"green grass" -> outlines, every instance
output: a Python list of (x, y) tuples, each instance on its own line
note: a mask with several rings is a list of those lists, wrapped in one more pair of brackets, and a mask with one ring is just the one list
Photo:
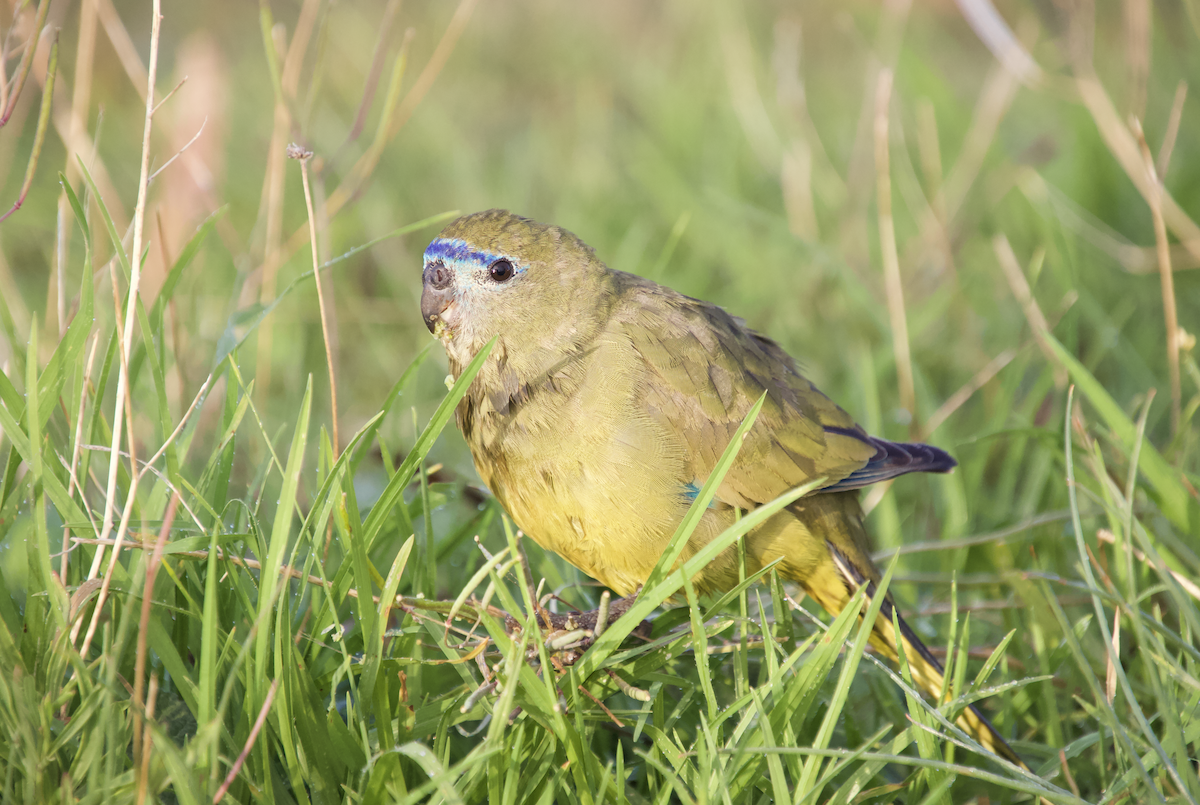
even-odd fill
[[(954, 7), (859, 4), (464, 4), (334, 3), (226, 3), (165, 5), (155, 99), (189, 78), (154, 116), (150, 169), (160, 167), (205, 124), (200, 138), (149, 185), (140, 251), (133, 249), (144, 105), (150, 10), (122, 4), (115, 22), (66, 3), (48, 11), (59, 38), (52, 125), (38, 137), (47, 34), (0, 140), (0, 193), (25, 202), (0, 228), (0, 802), (474, 802), (685, 803), (1200, 802), (1200, 493), (1200, 377), (1193, 340), (1180, 351), (1176, 426), (1153, 212), (1118, 156), (1139, 151), (1127, 118), (1136, 116), (1180, 213), (1166, 212), (1179, 327), (1200, 333), (1200, 261), (1183, 243), (1200, 211), (1200, 104), (1176, 105), (1179, 84), (1200, 85), (1200, 5), (1098, 6), (1094, 19), (1039, 3), (1001, 8), (1045, 76), (1026, 87), (1009, 79)], [(668, 556), (634, 609), (566, 667), (538, 629), (534, 598), (549, 592), (587, 609), (601, 592), (586, 577), (526, 539), (481, 489), (451, 415), (469, 375), (447, 392), (444, 357), (418, 315), (420, 252), (450, 214), (502, 206), (575, 230), (611, 265), (719, 302), (798, 356), (810, 378), (875, 434), (936, 442), (961, 461), (953, 476), (906, 478), (870, 501), (869, 523), (891, 591), (918, 634), (946, 654), (957, 697), (937, 707), (869, 652), (853, 606), (831, 620), (768, 570), (718, 599), (698, 597)], [(874, 157), (877, 70), (895, 67), (888, 130), (891, 200), (915, 395), (914, 411), (902, 409)], [(953, 717), (976, 700), (1035, 772), (1033, 776), (981, 754)], [(292, 139), (309, 148), (319, 255), (311, 255), (300, 170), (281, 150)], [(338, 399), (336, 431), (312, 264), (321, 262)], [(38, 8), (24, 7), (4, 49), (6, 77), (17, 75)], [(1085, 102), (1085, 43), (1115, 116)], [(70, 152), (59, 127), (75, 104), (88, 149)], [(127, 305), (134, 258), (141, 259), (139, 304)], [(649, 641), (629, 636), (648, 614), (657, 613)], [(720, 545), (770, 512), (751, 511)]]

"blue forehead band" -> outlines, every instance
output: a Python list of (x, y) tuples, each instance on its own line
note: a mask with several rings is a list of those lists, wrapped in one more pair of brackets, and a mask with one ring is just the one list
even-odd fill
[(489, 265), (503, 256), (476, 249), (462, 239), (454, 238), (438, 238), (431, 242), (424, 253), (425, 260), (444, 260), (466, 262)]

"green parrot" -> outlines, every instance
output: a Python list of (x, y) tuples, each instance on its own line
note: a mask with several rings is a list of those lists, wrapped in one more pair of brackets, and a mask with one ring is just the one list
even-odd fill
[[(881, 575), (872, 560), (857, 489), (910, 472), (948, 472), (957, 464), (945, 451), (923, 444), (899, 444), (870, 436), (798, 371), (795, 361), (773, 342), (717, 306), (607, 266), (574, 234), (497, 209), (463, 216), (445, 228), (424, 252), (422, 312), (425, 323), (444, 346), (454, 378), (494, 336), (495, 347), (458, 407), (457, 420), (481, 478), (525, 534), (624, 597), (633, 594), (645, 580), (749, 409), (766, 392), (762, 410), (684, 551), (685, 560), (732, 524), (739, 510), (751, 510), (806, 482), (824, 477), (824, 488), (797, 501), (745, 537), (748, 573), (781, 558), (778, 570), (835, 616), (862, 583), (872, 592)], [(943, 695), (942, 665), (901, 619), (902, 643), (915, 680), (935, 698)], [(739, 583), (737, 552), (732, 546), (691, 580), (700, 592), (725, 590)], [(959, 720), (988, 749), (1022, 766), (1020, 759), (973, 705)], [(885, 601), (870, 640), (878, 650), (895, 662), (897, 651), (890, 601)]]

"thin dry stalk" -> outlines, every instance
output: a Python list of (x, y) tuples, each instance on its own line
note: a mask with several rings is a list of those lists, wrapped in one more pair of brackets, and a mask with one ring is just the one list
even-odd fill
[[(134, 215), (131, 269), (127, 306), (121, 344), (121, 360), (119, 364), (108, 480), (105, 502), (105, 512), (101, 537), (107, 537), (112, 530), (116, 495), (117, 471), (124, 419), (121, 415), (130, 403), (129, 396), (127, 365), (130, 354), (134, 320), (138, 301), (141, 270), (141, 255), (148, 185), (150, 153), (150, 139), (153, 121), (154, 95), (161, 24), (161, 0), (153, 0), (151, 41), (138, 194)], [(119, 552), (115, 550), (80, 653), (85, 655), (97, 625), (107, 589)], [(130, 510), (137, 491), (138, 468), (134, 463), (131, 467), (131, 482), (127, 500), (126, 511)], [(96, 553), (88, 579), (96, 578), (104, 551), (101, 547)], [(118, 532), (118, 545), (127, 525), (127, 516), (122, 516), (122, 528)], [(82, 620), (76, 623), (71, 634), (72, 643), (77, 637)], [(131, 431), (128, 439), (132, 456), (134, 439)]]
[(889, 151), (889, 111), (894, 72), (889, 68), (882, 68), (878, 76), (874, 125), (880, 247), (889, 316), (891, 326), (901, 405), (911, 415), (910, 432), (919, 432), (915, 399), (915, 390), (904, 299), (892, 209)]
[[(95, 143), (86, 132), (86, 110), (80, 111), (74, 105), (69, 109), (61, 106), (52, 113), (55, 131), (70, 155), (66, 164), (68, 181), (74, 186), (80, 175), (78, 164), (79, 160), (85, 161), (98, 189), (98, 195), (103, 199), (117, 229), (128, 230), (127, 212), (124, 207), (104, 161), (99, 153)], [(45, 77), (39, 73), (38, 80), (44, 83)], [(99, 231), (94, 231), (94, 237), (101, 237)], [(35, 63), (35, 74), (40, 70)], [(59, 76), (59, 82), (66, 80)]]
[[(79, 35), (75, 52), (74, 88), (68, 122), (69, 135), (64, 140), (65, 151), (64, 174), (72, 185), (79, 179), (79, 172), (73, 143), (86, 140), (84, 123), (90, 103), (97, 27), (96, 3), (85, 0), (80, 4)], [(65, 313), (66, 301), (65, 272), (69, 259), (70, 240), (66, 223), (71, 213), (65, 190), (60, 192), (58, 201), (59, 237), (56, 253), (57, 266), (58, 304), (60, 336), (66, 328)]]
[(1017, 353), (1016, 349), (1009, 349), (1000, 353), (981, 369), (965, 384), (947, 399), (927, 421), (923, 436), (927, 437), (931, 434), (968, 400), (971, 396), (985, 385), (1013, 360)]
[(966, 20), (979, 38), (1009, 74), (1027, 86), (1035, 86), (1044, 80), (1043, 71), (989, 0), (958, 0), (957, 5)]
[(391, 29), (401, 4), (401, 0), (389, 0), (379, 25), (379, 31), (371, 63), (365, 83), (363, 93), (353, 125), (342, 147), (356, 141), (363, 129), (379, 83), (390, 39)]
[(333, 353), (328, 322), (329, 318), (321, 278), (316, 226), (307, 164), (314, 154), (293, 143), (288, 148), (287, 153), (290, 158), (299, 160), (301, 168), (302, 180), (307, 210), (314, 275), (330, 385), (333, 453), (333, 461), (337, 460), (340, 449), (338, 418), (337, 389)]
[(93, 4), (108, 38), (135, 90), (144, 101), (147, 96), (148, 74), (146, 68), (141, 62), (137, 48), (120, 18), (111, 0), (90, 0)]
[(7, 46), (7, 38), (0, 39), (0, 111), (8, 107), (8, 79), (6, 66), (10, 55)]
[(872, 485), (864, 496), (861, 503), (864, 515), (869, 515), (882, 501), (890, 489), (894, 479), (889, 479)]
[[(328, 214), (330, 218), (334, 217), (342, 207), (357, 195), (362, 186), (373, 172), (383, 152), (383, 148), (400, 130), (432, 87), (453, 51), (479, 0), (461, 0), (437, 46), (411, 88), (390, 116), (381, 125), (380, 135), (349, 172), (346, 179), (330, 194), (328, 202)], [(294, 251), (302, 243), (303, 235), (301, 230), (296, 231), (289, 242), (289, 251)]]
[(72, 97), (70, 125), (71, 136), (68, 141), (64, 172), (70, 181), (74, 181), (78, 178), (79, 170), (74, 158), (75, 151), (71, 147), (71, 142), (84, 136), (85, 123), (89, 107), (92, 84), (97, 27), (97, 16), (96, 3), (91, 0), (84, 0), (80, 6), (79, 35), (76, 51), (76, 61), (74, 75), (74, 89)]
[(820, 236), (818, 221), (816, 216), (812, 184), (813, 159), (812, 150), (806, 139), (795, 138), (783, 155), (781, 169), (781, 186), (783, 193), (783, 199), (790, 232), (798, 238), (815, 242)]
[[(93, 335), (82, 381), (74, 438), (74, 447), (69, 472), (68, 497), (74, 494), (75, 489), (78, 488), (82, 497), (83, 489), (76, 473), (82, 450), (82, 435), (85, 409), (90, 385), (90, 379), (99, 340), (99, 332)], [(68, 561), (70, 552), (67, 548), (70, 531), (70, 526), (63, 526), (63, 549), (61, 561), (60, 578), (65, 585), (67, 583)], [(91, 507), (85, 506), (85, 510), (90, 511)]]
[[(159, 449), (148, 461), (144, 462), (140, 471), (136, 470), (138, 461), (132, 451), (127, 455), (133, 468), (131, 485), (116, 538), (113, 542), (113, 553), (100, 590), (99, 598), (86, 634), (81, 654), (85, 653), (93, 637), (103, 603), (106, 599), (119, 552), (126, 534), (135, 499), (135, 494), (142, 477), (148, 472), (154, 472), (173, 493), (175, 499), (179, 499), (179, 490), (153, 468), (153, 464), (158, 460), (175, 441), (205, 395), (213, 378), (210, 374), (174, 430)], [(182, 504), (195, 523), (202, 528), (201, 521), (186, 503)], [(103, 546), (108, 542), (98, 541), (94, 543)], [(78, 630), (78, 624), (72, 636), (72, 640)], [(108, 449), (89, 446), (90, 449)], [(132, 420), (131, 408), (129, 415)], [(97, 554), (102, 554), (103, 548)]]
[(1139, 121), (1135, 118), (1131, 123), (1141, 151), (1150, 188), (1146, 198), (1151, 211), (1154, 228), (1166, 333), (1166, 346), (1171, 398), (1171, 426), (1172, 438), (1178, 434), (1181, 422), (1182, 399), (1180, 365), (1180, 332), (1170, 251), (1162, 207), (1162, 183)]
[(16, 201), (8, 211), (0, 215), (0, 223), (7, 219), (21, 208), (32, 185), (51, 115), (55, 80), (57, 74), (58, 54), (58, 36), (55, 32), (51, 46), (46, 72), (46, 79), (32, 147), (24, 178)]
[(263, 705), (242, 750), (213, 799), (214, 805), (220, 802), (237, 776), (240, 770), (253, 746), (270, 710), (278, 684), (278, 680), (273, 680), (269, 689)]
[[(480, 620), (479, 612), (484, 612), (503, 621), (509, 613), (487, 604), (491, 593), (485, 593), (483, 600), (473, 599), (465, 603), (445, 602), (430, 598), (416, 598), (398, 595), (388, 604), (428, 621), (471, 638)], [(329, 590), (334, 590), (334, 583), (289, 565), (280, 565), (279, 572), (281, 577), (300, 581)], [(245, 558), (217, 548), (218, 559), (243, 568), (262, 572), (262, 563), (254, 559)], [(91, 594), (98, 589), (100, 581), (84, 583), (71, 598), (71, 611), (74, 615)], [(191, 551), (175, 551), (172, 558), (208, 561), (209, 550)], [(151, 550), (154, 546), (151, 542), (127, 541), (119, 547), (124, 550)], [(115, 547), (115, 541), (82, 538), (75, 541), (82, 544), (103, 544)], [(470, 630), (450, 625), (450, 618), (475, 622)], [(350, 587), (344, 594), (355, 599), (360, 597), (357, 589)], [(377, 605), (382, 602), (379, 595), (371, 595), (370, 600)], [(426, 611), (436, 613), (436, 617), (423, 615)], [(513, 566), (518, 560), (513, 559), (508, 567)]]
[[(128, 458), (133, 469), (129, 492), (125, 502), (114, 542), (115, 546), (104, 575), (97, 601), (80, 650), (81, 655), (86, 655), (98, 625), (103, 607), (107, 597), (118, 560), (119, 550), (127, 533), (141, 476), (136, 470), (137, 465), (136, 448), (132, 434), (132, 409), (130, 395), (125, 395), (124, 415), (130, 433)], [(103, 550), (99, 550), (94, 558), (89, 580), (95, 577), (98, 562), (102, 557)], [(121, 354), (120, 370), (125, 373), (129, 372), (125, 354)], [(72, 638), (74, 638), (82, 621), (73, 630)], [(113, 414), (116, 419), (120, 414)]]
[[(266, 206), (265, 249), (259, 297), (260, 305), (268, 305), (273, 301), (277, 291), (277, 279), (279, 266), (286, 260), (287, 254), (281, 250), (282, 216), (284, 182), (283, 157), (269, 156), (267, 162), (267, 174), (265, 180), (265, 202)], [(271, 379), (271, 359), (274, 317), (269, 316), (259, 325), (258, 332), (256, 371), (256, 382), (261, 401), (266, 401)], [(271, 153), (282, 152), (287, 131), (286, 108), (281, 99), (276, 105), (274, 133), (271, 140)]]
[(143, 688), (148, 651), (148, 640), (149, 624), (153, 602), (153, 592), (158, 569), (162, 562), (164, 548), (176, 515), (180, 499), (179, 493), (175, 492), (169, 502), (153, 552), (148, 560), (142, 594), (142, 605), (135, 660), (133, 700), (133, 754), (135, 767), (141, 765), (143, 747), (142, 742), (142, 710), (148, 707), (143, 697)]
[(799, 19), (784, 16), (774, 25), (774, 44), (771, 61), (776, 83), (776, 102), (780, 110), (787, 113), (793, 128), (791, 150), (800, 148), (808, 161), (815, 189), (809, 188), (829, 209), (836, 209), (845, 201), (847, 189), (843, 180), (825, 148), (808, 106), (804, 83), (802, 58), (803, 30)]
[[(375, 141), (347, 174), (345, 178), (328, 198), (322, 218), (331, 220), (348, 204), (358, 197), (382, 155), (385, 147), (411, 116), (416, 107), (431, 88), (454, 49), (479, 0), (460, 0), (460, 4), (437, 46), (413, 86), (391, 113), (385, 115)], [(307, 237), (307, 225), (296, 228), (280, 251), (277, 259), (285, 260), (302, 246)], [(405, 39), (405, 46), (411, 40), (411, 30)], [(260, 342), (262, 328), (260, 324)]]
[(148, 700), (146, 708), (146, 721), (143, 732), (142, 741), (143, 752), (138, 767), (138, 782), (135, 805), (141, 805), (145, 802), (149, 785), (149, 768), (153, 742), (152, 731), (152, 722), (154, 715), (159, 682), (158, 674), (152, 674), (149, 686)]
[(1156, 171), (1161, 180), (1166, 174), (1177, 138), (1181, 123), (1183, 108), (1187, 95), (1188, 85), (1186, 81), (1180, 80), (1177, 87), (1167, 125), (1156, 163)]
[(946, 222), (953, 221), (966, 200), (969, 191), (980, 173), (986, 156), (994, 140), (1000, 124), (1010, 108), (1020, 84), (1018, 80), (1008, 69), (997, 67), (991, 71), (984, 85), (973, 113), (972, 120), (959, 155), (946, 179), (944, 189)]
[(1115, 699), (1117, 681), (1115, 667), (1119, 661), (1120, 647), (1120, 610), (1116, 609), (1114, 613), (1111, 644), (1106, 658), (1105, 697), (1110, 708), (1113, 704)]
[(61, 192), (59, 198), (56, 213), (56, 234), (54, 256), (55, 268), (51, 285), (55, 297), (54, 304), (59, 340), (64, 336), (67, 328), (66, 313), (65, 273), (68, 260), (69, 226), (67, 222), (69, 211), (65, 192)]
[(1050, 366), (1056, 367), (1053, 374), (1057, 388), (1065, 387), (1067, 377), (1046, 337), (1050, 330), (1047, 320), (1033, 295), (1028, 281), (1006, 236), (998, 233), (993, 239), (993, 247), (999, 263), (1014, 295), (1021, 306), (1039, 347)]
[(14, 83), (0, 114), (0, 127), (4, 126), (10, 118), (15, 108), (28, 75), (36, 48), (36, 44), (41, 34), (50, 5), (50, 0), (42, 0), (39, 4), (36, 14), (36, 18), (30, 34), (30, 38), (26, 45), (16, 74), (13, 79)]
[(320, 4), (319, 0), (305, 0), (300, 11), (292, 41), (287, 50), (281, 73), (281, 85), (285, 97), (289, 102), (295, 99), (305, 53), (314, 30)]
[[(152, 181), (178, 159), (199, 139), (202, 134), (207, 123), (207, 118), (205, 118), (195, 135), (186, 143), (148, 178)], [(165, 102), (166, 98), (158, 105), (160, 106)], [(170, 265), (169, 263), (164, 265)]]
[[(168, 93), (159, 100), (153, 111), (156, 114), (160, 108), (164, 106), (182, 87), (187, 82), (188, 78), (186, 74)], [(161, 168), (153, 174), (156, 175), (161, 172), (162, 168)]]
[[(1156, 565), (1150, 561), (1148, 557), (1140, 549), (1132, 548), (1131, 552), (1137, 560), (1149, 566), (1155, 567), (1160, 573), (1165, 572), (1170, 574), (1183, 590), (1200, 602), (1200, 585), (1183, 575), (1164, 566)], [(1115, 535), (1107, 529), (1099, 529), (1096, 536), (1098, 541), (1112, 545), (1116, 545)]]
[(1187, 250), (1200, 260), (1200, 228), (1161, 184), (1150, 180), (1140, 148), (1129, 128), (1123, 124), (1107, 93), (1089, 65), (1076, 67), (1076, 84), (1081, 100), (1088, 109), (1107, 148), (1148, 203), (1152, 203), (1151, 196), (1158, 196), (1164, 222), (1168, 230), (1172, 231)]
[(1124, 71), (1130, 84), (1128, 92), (1128, 113), (1139, 118), (1144, 116), (1150, 65), (1151, 14), (1148, 0), (1124, 0), (1124, 27), (1126, 56)]
[[(293, 121), (288, 103), (295, 95), (303, 59), (316, 20), (317, 2), (305, 0), (290, 44), (284, 50), (282, 26), (277, 26), (277, 49), (283, 53), (283, 63), (275, 100), (273, 129), (268, 151), (267, 172), (264, 182), (265, 226), (265, 243), (259, 297), (260, 304), (267, 305), (274, 301), (277, 291), (279, 270), (294, 250), (283, 243), (283, 212), (286, 178), (285, 164), (286, 142)], [(256, 371), (256, 385), (261, 401), (266, 401), (271, 381), (271, 356), (273, 343), (274, 317), (267, 317), (258, 328)]]
[(1064, 749), (1060, 749), (1059, 754), (1060, 766), (1062, 770), (1069, 787), (1077, 798), (1081, 797), (1081, 792), (1069, 768)]
[(953, 276), (956, 272), (952, 246), (950, 238), (944, 185), (945, 179), (935, 111), (932, 102), (925, 98), (917, 107), (917, 141), (930, 212), (922, 226), (922, 239), (928, 246), (940, 250), (946, 266)]

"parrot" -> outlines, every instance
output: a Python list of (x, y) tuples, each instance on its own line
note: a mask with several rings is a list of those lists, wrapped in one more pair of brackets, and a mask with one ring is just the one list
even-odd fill
[[(679, 559), (688, 559), (747, 512), (805, 483), (824, 478), (819, 489), (802, 497), (744, 536), (747, 574), (778, 560), (777, 571), (835, 616), (862, 584), (871, 596), (882, 575), (873, 562), (857, 490), (911, 472), (951, 472), (957, 461), (937, 447), (874, 438), (800, 373), (797, 363), (780, 346), (722, 308), (604, 264), (593, 249), (569, 231), (494, 208), (457, 218), (430, 243), (423, 254), (421, 313), (428, 330), (443, 344), (454, 379), (493, 338), (495, 345), (456, 408), (456, 419), (481, 479), (524, 534), (623, 597), (639, 591), (748, 411), (765, 395), (763, 407)], [(903, 649), (915, 681), (936, 700), (945, 693), (942, 665), (897, 612), (901, 646), (897, 646), (890, 595), (872, 627), (870, 643), (893, 663)], [(727, 590), (740, 582), (737, 546), (731, 546), (691, 579), (698, 593)], [(1024, 768), (1021, 759), (973, 704), (958, 719), (990, 751)]]

